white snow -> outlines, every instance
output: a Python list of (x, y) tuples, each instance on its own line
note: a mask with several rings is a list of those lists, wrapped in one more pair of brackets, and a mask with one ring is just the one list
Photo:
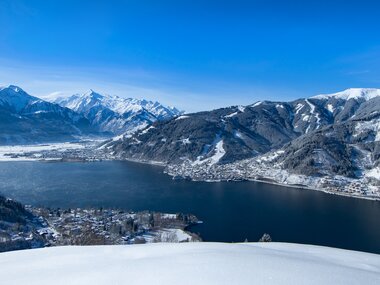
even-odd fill
[(182, 142), (184, 145), (189, 144), (191, 144), (191, 142), (189, 138), (185, 138), (187, 139), (183, 139)]
[(162, 242), (186, 242), (191, 240), (192, 238), (189, 234), (184, 231), (180, 229), (167, 229), (163, 230), (160, 236)]
[(333, 113), (335, 110), (332, 104), (327, 104), (327, 108), (330, 113)]
[(215, 149), (215, 153), (211, 158), (210, 156), (211, 162), (211, 164), (215, 164), (219, 162), (219, 161), (225, 154), (226, 153), (223, 147), (223, 140), (221, 140), (216, 144)]
[(251, 105), (253, 107), (260, 106), (258, 105), (262, 104), (262, 101), (259, 101)]
[(266, 162), (270, 162), (274, 160), (279, 156), (285, 152), (282, 150), (278, 150), (278, 151), (263, 155), (256, 159), (257, 162), (265, 161)]
[(380, 119), (374, 119), (369, 121), (357, 122), (357, 123), (355, 127), (355, 131), (354, 136), (356, 136), (366, 130), (371, 130), (375, 132), (375, 137), (374, 141), (380, 141)]
[(296, 113), (297, 115), (304, 106), (303, 104), (299, 103), (298, 103), (295, 109), (296, 109)]
[(309, 105), (310, 109), (310, 113), (313, 114), (315, 111), (315, 107), (310, 101), (306, 99), (305, 102)]
[(245, 107), (240, 105), (239, 104), (238, 109), (239, 111), (243, 113), (244, 111), (245, 113)]
[(242, 139), (243, 138), (243, 134), (240, 132), (236, 130), (234, 131), (234, 135), (237, 139), (238, 138)]
[(281, 104), (276, 104), (276, 108), (280, 108), (284, 109), (284, 106)]
[(238, 114), (238, 112), (234, 112), (230, 114), (225, 116), (225, 118), (229, 118), (234, 116)]
[(8, 85), (10, 86), (6, 86), (0, 87), (0, 106), (2, 105), (11, 106), (18, 112), (20, 111), (28, 105), (39, 101), (41, 100), (33, 96), (31, 96), (18, 87), (13, 85)]
[[(101, 130), (114, 132), (115, 134), (130, 133), (144, 128), (147, 124), (158, 120), (169, 119), (184, 113), (174, 108), (165, 106), (159, 103), (142, 99), (126, 98), (110, 95), (104, 95), (97, 93), (92, 90), (90, 90), (83, 94), (76, 94), (66, 98), (56, 98), (53, 102), (83, 114), (91, 114), (96, 112), (94, 122), (100, 124)], [(105, 117), (104, 111), (106, 111), (107, 120)]]
[(6, 154), (19, 155), (31, 152), (37, 152), (49, 150), (63, 151), (71, 149), (81, 149), (85, 148), (85, 145), (81, 143), (73, 143), (68, 142), (64, 143), (53, 143), (47, 144), (25, 145), (19, 145), (11, 146), (13, 145), (0, 146), (0, 161), (22, 161), (35, 160), (39, 158), (16, 157), (11, 157)]
[(310, 101), (306, 99), (307, 100), (305, 100), (308, 105), (309, 105), (310, 109), (310, 114), (314, 114), (315, 112), (315, 116), (317, 120), (317, 128), (316, 126), (317, 130), (320, 126), (320, 118), (318, 113), (316, 112), (315, 111), (315, 105), (310, 102)]
[(140, 135), (146, 134), (147, 133), (151, 130), (155, 128), (154, 126), (149, 126), (149, 127), (142, 130), (139, 134)]
[(365, 171), (365, 176), (375, 178), (379, 180), (380, 180), (380, 167), (376, 167), (372, 169), (366, 172)]
[(209, 166), (211, 166), (218, 163), (220, 160), (225, 154), (226, 153), (223, 147), (223, 141), (220, 137), (219, 135), (218, 135), (213, 143), (214, 147), (214, 154), (210, 157), (203, 159), (203, 156), (198, 156), (196, 160), (190, 163), (194, 166), (201, 165), (207, 164)]
[(327, 99), (331, 98), (347, 100), (352, 99), (357, 99), (362, 98), (366, 100), (369, 100), (376, 97), (380, 96), (380, 89), (368, 88), (351, 88), (346, 90), (339, 92), (331, 94), (323, 94), (311, 97), (311, 98), (318, 99)]
[(69, 285), (136, 284), (166, 284), (192, 284), (206, 285), (221, 284), (243, 284), (291, 284), (327, 284), (342, 285), (353, 284), (368, 285), (380, 283), (380, 255), (317, 246), (281, 243), (245, 243), (241, 244), (213, 243), (183, 243), (177, 244), (159, 243), (152, 244), (125, 246), (112, 246), (56, 247), (0, 253), (0, 271), (2, 284), (13, 285), (17, 284), (40, 285)]
[(122, 135), (116, 136), (112, 138), (112, 141), (118, 141), (123, 139), (124, 135), (123, 133)]
[(183, 115), (178, 117), (174, 120), (180, 120), (189, 118), (189, 116)]

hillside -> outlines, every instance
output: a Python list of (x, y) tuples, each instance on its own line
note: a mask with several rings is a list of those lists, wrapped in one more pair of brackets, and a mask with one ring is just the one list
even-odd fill
[(305, 245), (278, 243), (256, 243), (234, 244), (210, 243), (195, 243), (193, 244), (158, 244), (122, 246), (57, 247), (5, 253), (0, 254), (0, 271), (3, 283), (8, 285), (17, 284), (41, 285), (50, 284), (78, 284), (82, 285), (91, 284), (122, 284), (126, 283), (137, 284), (219, 284), (332, 284), (336, 285), (359, 284), (380, 284), (380, 257), (373, 254), (322, 247)]
[(380, 197), (379, 143), (380, 99), (380, 89), (348, 89), (338, 93), (314, 96), (307, 99), (300, 99), (290, 102), (278, 102), (262, 101), (246, 106), (234, 106), (210, 111), (184, 115), (166, 122), (158, 122), (143, 130), (126, 137), (122, 140), (108, 142), (101, 147), (117, 158), (160, 163), (167, 165), (167, 172), (177, 178), (186, 178), (211, 181), (253, 179), (298, 186), (357, 196)]

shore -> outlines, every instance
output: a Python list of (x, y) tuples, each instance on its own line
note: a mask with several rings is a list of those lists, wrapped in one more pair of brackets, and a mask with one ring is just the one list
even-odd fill
[[(90, 162), (106, 160), (112, 160), (129, 161), (135, 163), (149, 164), (165, 168), (163, 172), (175, 178), (186, 179), (193, 181), (213, 182), (244, 181), (251, 181), (281, 186), (308, 190), (321, 191), (325, 193), (354, 198), (379, 201), (380, 195), (378, 197), (373, 194), (367, 194), (368, 190), (363, 190), (360, 188), (366, 189), (367, 185), (358, 179), (351, 179), (339, 178), (338, 184), (343, 184), (338, 186), (333, 186), (337, 183), (334, 177), (330, 178), (322, 178), (292, 174), (280, 169), (266, 165), (253, 166), (245, 161), (241, 166), (239, 161), (231, 165), (209, 166), (187, 164), (171, 165), (161, 161), (154, 161), (112, 156), (100, 149), (96, 149), (93, 142), (77, 142), (73, 143), (60, 143), (20, 146), (0, 146), (0, 161), (30, 161), (53, 162)], [(294, 180), (299, 180), (299, 183), (280, 182), (279, 180), (288, 180), (290, 176)], [(253, 176), (257, 171), (259, 173), (260, 179)], [(316, 187), (319, 185), (328, 185), (324, 187)], [(277, 180), (273, 175), (278, 175)], [(269, 172), (272, 176), (265, 174)], [(264, 166), (265, 171), (261, 171)]]

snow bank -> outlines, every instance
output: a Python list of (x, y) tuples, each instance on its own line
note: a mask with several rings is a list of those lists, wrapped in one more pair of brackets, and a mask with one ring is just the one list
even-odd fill
[(0, 272), (3, 284), (26, 284), (30, 285), (59, 284), (81, 285), (92, 284), (207, 284), (319, 284), (367, 284), (380, 284), (380, 256), (372, 254), (315, 246), (278, 243), (255, 243), (233, 244), (211, 243), (197, 243), (193, 244), (156, 244), (125, 246), (99, 246), (46, 248), (40, 249), (9, 252), (0, 254)]

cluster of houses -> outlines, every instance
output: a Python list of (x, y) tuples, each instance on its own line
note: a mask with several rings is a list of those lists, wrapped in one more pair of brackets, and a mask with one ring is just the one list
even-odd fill
[(182, 234), (188, 236), (188, 240), (177, 240), (177, 242), (200, 240), (198, 236), (194, 234), (185, 232), (185, 228), (198, 222), (197, 218), (193, 215), (175, 214), (165, 214), (145, 211), (143, 212), (127, 212), (111, 209), (80, 209), (82, 208), (64, 210), (58, 209), (34, 208), (32, 210), (34, 214), (44, 219), (47, 223), (47, 227), (39, 229), (39, 233), (52, 245), (79, 245), (110, 244), (130, 244), (163, 241), (162, 234), (174, 231), (182, 231)]

